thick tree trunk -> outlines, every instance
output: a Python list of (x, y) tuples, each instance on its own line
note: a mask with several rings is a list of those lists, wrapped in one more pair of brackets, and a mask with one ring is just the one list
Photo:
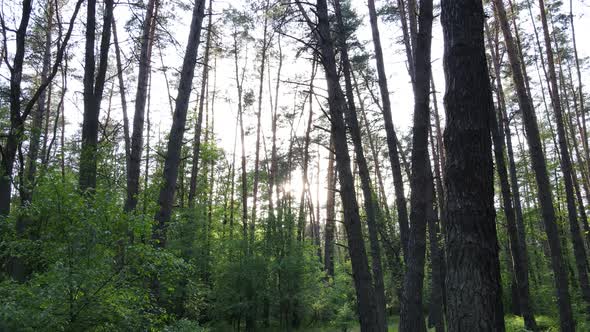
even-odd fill
[(431, 0), (420, 0), (419, 31), (415, 39), (416, 43), (414, 47), (414, 80), (413, 84), (414, 96), (414, 110), (412, 148), (412, 175), (410, 179), (411, 196), (410, 229), (408, 248), (407, 268), (404, 278), (404, 283), (400, 317), (400, 331), (426, 331), (424, 318), (422, 297), (424, 281), (424, 264), (426, 248), (426, 228), (428, 219), (433, 217), (433, 182), (428, 151), (428, 135), (430, 123), (430, 116), (431, 38), (433, 14), (433, 5)]
[(149, 0), (142, 28), (142, 31), (137, 82), (137, 87), (135, 101), (135, 107), (131, 140), (129, 163), (127, 170), (127, 195), (124, 208), (126, 212), (134, 211), (137, 205), (139, 190), (139, 182), (141, 170), (141, 159), (143, 147), (143, 140), (144, 120), (149, 77), (151, 69), (151, 58), (154, 39), (155, 28), (157, 23), (157, 13), (159, 4), (159, 0)]
[(490, 132), (490, 116), (494, 110), (486, 61), (483, 33), (484, 15), (482, 3), (476, 0), (442, 0), (441, 20), (445, 44), (443, 57), (446, 82), (445, 104), (447, 124), (445, 135), (445, 146), (447, 161), (445, 169), (446, 215), (446, 236), (447, 271), (446, 278), (448, 331), (505, 331), (502, 302), (497, 237), (495, 223), (493, 172)]
[(574, 188), (572, 180), (573, 175), (570, 154), (569, 154), (562, 107), (554, 60), (552, 44), (547, 20), (544, 0), (539, 0), (540, 14), (543, 29), (547, 59), (549, 79), (548, 83), (551, 87), (551, 99), (554, 112), (557, 130), (561, 165), (565, 189), (567, 209), (576, 265), (578, 273), (578, 277), (583, 299), (588, 307), (586, 311), (590, 317), (590, 284), (588, 278), (588, 265), (587, 256), (577, 217)]
[(110, 45), (111, 29), (113, 17), (113, 0), (105, 0), (105, 5), (103, 19), (103, 29), (101, 35), (98, 69), (95, 74), (95, 36), (96, 20), (95, 16), (96, 8), (96, 0), (89, 0), (87, 5), (86, 36), (84, 68), (84, 111), (82, 127), (82, 138), (79, 171), (79, 188), (82, 192), (89, 191), (93, 191), (96, 187), (96, 176), (98, 152), (98, 136), (100, 108), (105, 84), (107, 67), (108, 56)]
[(197, 60), (198, 47), (200, 42), (201, 27), (204, 15), (205, 0), (199, 0), (195, 2), (193, 10), (188, 40), (179, 82), (172, 125), (167, 146), (167, 152), (164, 164), (163, 175), (163, 183), (159, 195), (158, 202), (159, 208), (155, 216), (157, 224), (153, 231), (153, 238), (157, 247), (165, 247), (166, 235), (166, 223), (170, 221), (175, 190), (178, 174), (183, 137), (186, 125), (186, 117), (194, 73)]
[(393, 124), (391, 106), (384, 65), (383, 54), (380, 38), (377, 20), (377, 15), (374, 0), (369, 0), (368, 3), (372, 34), (375, 51), (376, 62), (382, 101), (383, 111), (389, 156), (393, 174), (396, 200), (396, 204), (402, 244), (402, 250), (404, 254), (404, 260), (407, 260), (407, 249), (409, 237), (409, 233), (408, 216), (403, 184), (403, 178), (401, 173), (400, 160), (397, 144), (397, 136)]
[(535, 175), (538, 191), (538, 197), (541, 208), (546, 231), (551, 253), (551, 262), (555, 280), (560, 317), (560, 324), (562, 331), (571, 331), (575, 329), (568, 287), (567, 273), (563, 265), (562, 251), (556, 219), (551, 189), (536, 116), (531, 100), (527, 92), (521, 61), (509, 26), (504, 7), (503, 2), (495, 1), (496, 7), (512, 71), (512, 76), (520, 107), (527, 136), (532, 165)]
[(337, 170), (340, 186), (340, 192), (344, 213), (344, 224), (347, 234), (348, 251), (350, 255), (357, 300), (357, 311), (359, 316), (361, 331), (382, 331), (375, 308), (374, 290), (371, 279), (360, 220), (359, 210), (355, 192), (346, 135), (346, 129), (343, 114), (347, 107), (344, 95), (339, 84), (333, 41), (331, 35), (327, 4), (325, 0), (318, 0), (315, 8), (317, 17), (317, 25), (314, 25), (308, 17), (301, 3), (297, 1), (301, 13), (305, 16), (310, 28), (314, 33), (319, 49), (321, 62), (324, 68), (328, 89), (329, 112), (331, 117), (331, 132), (333, 137)]

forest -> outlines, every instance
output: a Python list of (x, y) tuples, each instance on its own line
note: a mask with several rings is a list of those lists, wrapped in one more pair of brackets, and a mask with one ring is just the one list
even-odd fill
[(590, 102), (590, 46), (584, 30), (590, 27), (590, 4), (582, 0), (297, 0), (0, 0), (0, 331), (266, 331), (459, 332), (492, 331), (590, 331), (590, 140), (588, 133)]

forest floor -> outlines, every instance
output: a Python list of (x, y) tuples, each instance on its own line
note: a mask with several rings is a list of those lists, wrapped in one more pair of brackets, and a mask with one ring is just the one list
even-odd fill
[[(304, 332), (302, 331), (311, 332), (360, 332), (360, 327), (358, 326), (358, 322), (351, 322), (348, 324), (344, 323), (339, 326), (309, 327), (301, 328), (297, 330), (290, 330), (293, 332)], [(524, 332), (524, 322), (521, 316), (507, 315), (505, 318), (507, 332)], [(540, 316), (536, 317), (540, 330), (544, 332), (555, 332), (559, 331), (557, 323), (554, 319), (546, 316)], [(389, 325), (388, 332), (398, 332), (399, 316), (393, 316), (388, 319)], [(281, 332), (285, 330), (276, 327), (260, 330), (266, 332)], [(434, 328), (433, 328), (427, 331), (434, 331)], [(212, 331), (217, 331), (214, 327)]]

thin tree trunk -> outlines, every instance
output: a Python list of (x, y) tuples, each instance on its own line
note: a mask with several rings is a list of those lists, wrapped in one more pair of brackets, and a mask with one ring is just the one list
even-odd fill
[(393, 124), (391, 106), (384, 65), (383, 54), (380, 39), (377, 19), (377, 15), (374, 0), (368, 0), (369, 11), (373, 41), (374, 45), (376, 61), (383, 108), (383, 115), (387, 137), (388, 152), (393, 174), (396, 200), (396, 204), (398, 215), (398, 221), (400, 228), (400, 232), (402, 243), (402, 250), (404, 254), (404, 260), (407, 260), (407, 251), (409, 236), (408, 216), (400, 164), (400, 159), (397, 146), (398, 139)]
[[(48, 111), (50, 107), (50, 97), (51, 91), (49, 88), (49, 97), (44, 90), (41, 94), (37, 103), (37, 108), (33, 115), (31, 126), (30, 140), (25, 171), (24, 195), (21, 199), (21, 204), (26, 205), (31, 202), (34, 188), (37, 169), (37, 160), (39, 155), (41, 132), (41, 128), (44, 118), (49, 118)], [(47, 81), (50, 68), (51, 58), (52, 28), (53, 30), (53, 5), (52, 1), (48, 1), (48, 5), (45, 32), (45, 47), (42, 64), (41, 79), (42, 82)]]
[(270, 4), (270, 0), (266, 0), (263, 16), (264, 16), (263, 34), (263, 38), (261, 50), (261, 61), (259, 71), (258, 109), (257, 110), (257, 127), (255, 151), (255, 158), (253, 182), (253, 194), (252, 215), (250, 225), (250, 240), (252, 244), (254, 241), (254, 232), (257, 215), (258, 199), (258, 194), (260, 171), (259, 167), (260, 159), (260, 144), (261, 124), (262, 104), (262, 100), (264, 81), (264, 71), (266, 66), (267, 54), (270, 42), (268, 34), (268, 20)]
[(335, 189), (336, 176), (334, 146), (333, 137), (331, 137), (329, 150), (327, 174), (327, 190), (326, 213), (324, 236), (324, 268), (329, 277), (334, 277), (334, 246), (335, 224), (335, 220), (336, 216), (335, 211), (335, 199), (336, 187)]
[(311, 139), (311, 133), (313, 117), (313, 111), (314, 81), (317, 70), (317, 64), (315, 56), (312, 62), (312, 72), (309, 85), (309, 92), (307, 97), (309, 101), (309, 113), (305, 135), (302, 160), (303, 159), (302, 168), (303, 166), (302, 178), (303, 188), (300, 197), (300, 201), (297, 228), (297, 241), (302, 242), (305, 237), (305, 197), (305, 190), (308, 186), (308, 169), (310, 156), (309, 155), (309, 147)]
[(444, 50), (444, 66), (446, 81), (445, 105), (447, 124), (445, 134), (445, 144), (447, 163), (445, 168), (446, 214), (446, 236), (447, 272), (446, 278), (447, 298), (447, 324), (449, 331), (505, 331), (502, 303), (497, 235), (495, 223), (493, 169), (490, 133), (490, 116), (493, 111), (493, 103), (486, 61), (483, 31), (484, 15), (482, 3), (476, 0), (442, 0), (441, 20), (445, 45)]
[(123, 68), (121, 58), (121, 54), (115, 20), (112, 20), (112, 26), (113, 40), (115, 49), (116, 61), (117, 75), (119, 86), (119, 92), (121, 101), (121, 105), (123, 116), (124, 144), (126, 160), (126, 173), (129, 169), (130, 158), (131, 152), (131, 143), (129, 129), (129, 121), (128, 117), (125, 84), (123, 76)]

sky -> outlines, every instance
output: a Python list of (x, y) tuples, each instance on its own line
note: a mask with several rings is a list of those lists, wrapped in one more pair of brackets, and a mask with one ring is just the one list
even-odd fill
[[(191, 17), (191, 10), (183, 10), (177, 7), (173, 10), (177, 17), (168, 24), (168, 32), (180, 44), (162, 49), (162, 57), (158, 48), (153, 51), (152, 85), (150, 98), (152, 127), (150, 134), (153, 145), (154, 139), (163, 139), (170, 129), (171, 117), (166, 82), (163, 73), (158, 68), (163, 64), (168, 67), (168, 79), (180, 67), (188, 34), (188, 27)], [(385, 57), (385, 65), (392, 104), (392, 117), (399, 136), (405, 135), (411, 131), (413, 100), (412, 90), (406, 68), (405, 51), (399, 41), (402, 35), (399, 23), (386, 23), (380, 20), (379, 25)], [(214, 110), (215, 131), (218, 145), (230, 154), (233, 150), (235, 122), (237, 109), (233, 59), (226, 57), (218, 58), (216, 69), (210, 72), (210, 93), (215, 80), (216, 96), (215, 104), (209, 107)], [(78, 80), (70, 78), (65, 107), (67, 122), (66, 134), (71, 135), (80, 132), (83, 110), (81, 77), (83, 70), (83, 33), (82, 24), (86, 15), (83, 7), (77, 21), (78, 27), (71, 40), (75, 43), (74, 56), (69, 65), (79, 76)], [(443, 116), (444, 78), (442, 64), (443, 43), (442, 30), (437, 14), (433, 26), (432, 49), (432, 69), (438, 92), (437, 97), (440, 111)], [(287, 81), (308, 80), (311, 66), (306, 58), (294, 58), (295, 50), (293, 41), (284, 36), (282, 40), (285, 56), (282, 78)], [(581, 58), (590, 57), (590, 44), (585, 34), (590, 28), (590, 3), (585, 0), (574, 0), (573, 5), (574, 17), (578, 39), (578, 51)], [(352, 0), (352, 6), (364, 22), (356, 34), (368, 53), (373, 53), (367, 3), (363, 0)], [(122, 3), (116, 6), (114, 15), (117, 22), (120, 43), (125, 59), (130, 56), (130, 38), (123, 25), (134, 13)], [(258, 91), (257, 68), (258, 62), (254, 57), (256, 50), (251, 43), (248, 59), (245, 90)], [(214, 24), (218, 30), (223, 30), (221, 16), (223, 9), (233, 6), (238, 8), (246, 6), (246, 0), (218, 0), (213, 3)], [(283, 82), (279, 95), (279, 105), (286, 108), (291, 112), (293, 108), (293, 92), (304, 89), (292, 83)], [(249, 164), (252, 168), (255, 140), (255, 121), (254, 110), (250, 109), (245, 121), (250, 133), (246, 139), (246, 150), (250, 158)], [(268, 82), (265, 81), (263, 103), (263, 133), (267, 138), (267, 144), (270, 149), (270, 106), (268, 100)], [(112, 119), (121, 122), (122, 116), (117, 83), (114, 79), (116, 92), (110, 101)], [(128, 112), (132, 119), (135, 85), (131, 84), (127, 87)], [(300, 120), (296, 119), (296, 133), (302, 136), (306, 127), (306, 115)], [(198, 64), (193, 82), (195, 91), (199, 91), (202, 66)], [(270, 61), (273, 93), (276, 76), (277, 60), (271, 57)], [(315, 81), (316, 91), (322, 95), (321, 87), (325, 85), (321, 69)], [(285, 145), (290, 135), (289, 128), (280, 128), (279, 137)], [(12, 7), (12, 0), (0, 0), (7, 17)], [(105, 118), (105, 109), (109, 103), (109, 92), (105, 91), (101, 118)], [(194, 91), (188, 111), (194, 113), (197, 97)], [(326, 167), (326, 150), (322, 148), (318, 150), (323, 160), (320, 167)], [(526, 20), (520, 20), (521, 29), (530, 30), (532, 25)], [(291, 186), (295, 192), (301, 191), (302, 181), (295, 181)], [(257, 24), (252, 34), (262, 36), (261, 24)], [(314, 122), (323, 115), (315, 104)], [(324, 186), (325, 169), (321, 169), (320, 186)], [(586, 91), (590, 88), (590, 78), (584, 76)], [(538, 13), (537, 1), (532, 0), (534, 13)], [(320, 200), (325, 202), (325, 190), (320, 190)], [(223, 41), (228, 47), (232, 40), (225, 37)], [(377, 9), (383, 5), (385, 1), (376, 1)], [(114, 63), (114, 47), (111, 47), (111, 58)], [(176, 90), (172, 84), (171, 93), (176, 97)], [(317, 154), (317, 147), (311, 147), (312, 154)], [(563, 9), (568, 9), (570, 4), (566, 1)], [(534, 81), (536, 75), (529, 73)], [(309, 183), (315, 183), (315, 179), (311, 178)], [(108, 82), (105, 90), (111, 89)], [(201, 46), (199, 56), (204, 53)], [(186, 140), (190, 139), (189, 135), (185, 135)], [(370, 61), (374, 67), (374, 58)], [(389, 183), (388, 190), (392, 189)]]

